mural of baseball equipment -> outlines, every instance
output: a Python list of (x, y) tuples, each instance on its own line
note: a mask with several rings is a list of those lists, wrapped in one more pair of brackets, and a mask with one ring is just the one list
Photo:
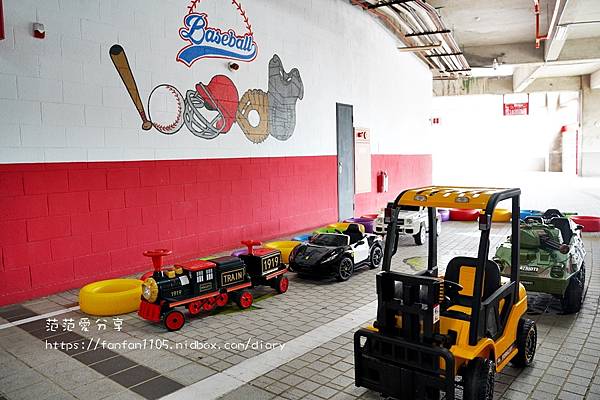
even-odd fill
[(115, 44), (109, 50), (110, 57), (130, 96), (142, 120), (142, 130), (151, 130), (152, 124), (146, 116), (142, 102), (140, 98), (139, 92), (125, 52), (122, 46)]
[(247, 90), (240, 100), (238, 89), (230, 78), (224, 75), (214, 75), (207, 85), (200, 82), (192, 89), (187, 90), (184, 96), (175, 86), (164, 83), (153, 88), (148, 99), (148, 116), (147, 116), (132, 72), (124, 50), (120, 45), (116, 44), (110, 48), (110, 56), (142, 120), (142, 129), (148, 130), (153, 127), (163, 134), (172, 135), (178, 132), (184, 125), (193, 135), (205, 139), (213, 139), (230, 131), (236, 121), (247, 139), (256, 144), (264, 142), (269, 135), (281, 141), (288, 140), (294, 133), (296, 122), (296, 101), (304, 97), (304, 89), (298, 68), (293, 68), (287, 73), (279, 56), (275, 54), (269, 62), (268, 92), (258, 89)]
[[(269, 119), (269, 98), (267, 93), (259, 89), (252, 89), (245, 92), (239, 103), (236, 118), (238, 124), (248, 139), (252, 142), (257, 144), (263, 142), (269, 135), (268, 125)], [(257, 124), (251, 123), (249, 118), (252, 111), (256, 111), (259, 119)]]
[(212, 139), (223, 133), (227, 133), (235, 121), (235, 116), (239, 101), (239, 97), (237, 89), (231, 79), (223, 75), (216, 75), (210, 81), (208, 85), (201, 83), (197, 84), (195, 90), (188, 90), (186, 93), (184, 119), (186, 127), (196, 136), (206, 139)]
[(285, 72), (282, 61), (276, 53), (269, 62), (269, 77), (268, 86), (269, 108), (269, 131), (270, 135), (281, 141), (289, 139), (292, 135), (294, 131), (296, 122), (296, 103), (298, 99), (302, 99), (304, 95), (304, 87), (298, 69), (294, 68), (288, 72)]
[[(254, 143), (261, 143), (270, 135), (281, 141), (288, 140), (294, 133), (296, 121), (296, 101), (304, 97), (304, 89), (299, 70), (295, 68), (286, 73), (284, 69), (283, 64), (279, 56), (275, 53), (269, 63), (269, 72), (268, 91), (266, 95), (263, 91), (257, 89), (249, 90), (243, 95), (239, 105), (236, 119), (240, 127), (248, 139)], [(258, 115), (258, 121), (253, 124), (249, 117), (253, 109)]]
[(153, 126), (161, 133), (170, 135), (179, 131), (183, 125), (184, 121), (183, 116), (183, 112), (185, 105), (185, 101), (181, 93), (174, 86), (166, 84), (162, 84), (155, 87), (150, 94), (148, 101), (148, 113)]

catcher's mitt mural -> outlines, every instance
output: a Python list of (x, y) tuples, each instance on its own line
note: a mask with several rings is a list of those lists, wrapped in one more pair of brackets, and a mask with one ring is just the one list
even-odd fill
[[(239, 103), (236, 118), (238, 124), (248, 139), (254, 143), (262, 143), (269, 135), (268, 122), (269, 124), (269, 99), (267, 93), (259, 89), (253, 89), (247, 91), (242, 97)], [(255, 127), (249, 120), (249, 115), (252, 110), (257, 112), (259, 120)]]
[(151, 91), (147, 104), (148, 108), (147, 116), (124, 50), (120, 45), (113, 45), (110, 50), (110, 56), (142, 120), (142, 129), (147, 130), (154, 128), (161, 133), (172, 136), (185, 126), (193, 135), (205, 139), (213, 139), (230, 131), (234, 123), (237, 123), (247, 139), (256, 144), (264, 142), (270, 135), (281, 141), (290, 139), (294, 131), (296, 122), (296, 101), (303, 98), (304, 90), (299, 71), (295, 68), (289, 72), (285, 72), (280, 58), (275, 54), (269, 62), (269, 75), (268, 92), (258, 89), (249, 89), (240, 100), (238, 90), (232, 80), (224, 75), (214, 75), (208, 84), (200, 83), (185, 92), (185, 97), (175, 86), (168, 84), (160, 84)]

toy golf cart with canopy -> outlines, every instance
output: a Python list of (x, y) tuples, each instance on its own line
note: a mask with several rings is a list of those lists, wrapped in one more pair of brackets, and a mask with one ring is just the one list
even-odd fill
[[(397, 399), (440, 399), (441, 392), (445, 392), (445, 399), (455, 399), (456, 389), (462, 387), (464, 400), (493, 399), (495, 374), (503, 370), (509, 362), (516, 366), (527, 366), (533, 361), (537, 339), (537, 331), (534, 321), (524, 318), (527, 307), (526, 291), (519, 281), (519, 222), (516, 218), (512, 220), (513, 245), (511, 256), (512, 269), (510, 278), (501, 278), (499, 266), (489, 259), (490, 234), (494, 209), (501, 200), (512, 200), (512, 215), (519, 215), (521, 189), (471, 188), (431, 186), (403, 191), (386, 209), (385, 216), (388, 226), (382, 271), (376, 276), (378, 299), (377, 319), (371, 327), (358, 330), (354, 335), (355, 384)], [(428, 269), (413, 275), (390, 271), (391, 260), (398, 248), (397, 218), (400, 207), (406, 205), (428, 207), (429, 226), (436, 226), (436, 207), (470, 209), (481, 209), (478, 226), (481, 233), (477, 258), (455, 257), (449, 263), (444, 277), (438, 277), (437, 254), (437, 236), (435, 230), (428, 231)]]

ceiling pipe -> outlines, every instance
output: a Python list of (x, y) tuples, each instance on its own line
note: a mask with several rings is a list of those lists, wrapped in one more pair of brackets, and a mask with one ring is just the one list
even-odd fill
[(536, 49), (540, 48), (541, 42), (541, 41), (549, 39), (547, 35), (542, 36), (540, 33), (540, 7), (539, 0), (534, 0), (534, 11), (536, 23), (536, 38), (535, 36)]
[[(414, 53), (423, 61), (440, 74), (458, 73), (460, 75), (467, 75), (471, 72), (469, 65), (454, 38), (434, 8), (422, 0), (396, 0), (389, 1), (361, 0), (350, 0), (351, 3), (379, 18), (383, 24), (395, 34), (406, 47), (410, 48), (431, 46), (438, 42), (442, 44), (439, 48), (420, 51)], [(429, 51), (429, 54), (422, 54)]]
[(431, 45), (424, 45), (405, 47), (398, 47), (399, 52), (419, 52), (432, 50), (438, 48), (442, 46), (441, 42)]
[[(368, 12), (380, 20), (382, 24), (396, 36), (401, 42), (407, 46), (414, 46), (422, 43), (409, 39), (411, 38), (406, 38), (398, 21), (393, 18), (388, 14), (383, 12), (378, 8), (374, 9), (368, 8), (374, 4), (369, 1), (365, 0), (350, 0), (350, 3), (356, 6), (361, 7), (364, 11)], [(427, 59), (419, 52), (415, 55), (418, 57), (431, 68), (434, 69), (438, 67), (434, 62)]]
[(447, 56), (441, 56), (436, 58), (437, 69), (442, 73), (457, 71), (468, 73), (470, 70), (467, 60), (460, 53), (460, 49), (453, 36), (451, 35), (435, 9), (425, 2), (420, 0), (412, 0), (409, 5), (405, 2), (396, 6), (388, 7), (395, 12), (397, 18), (406, 22), (407, 30), (420, 33), (418, 39), (425, 41), (434, 38), (441, 39), (443, 45), (439, 53), (436, 52), (431, 55), (446, 54), (450, 54)]

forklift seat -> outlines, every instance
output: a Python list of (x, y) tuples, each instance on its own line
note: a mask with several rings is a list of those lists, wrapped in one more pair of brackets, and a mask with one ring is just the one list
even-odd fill
[[(459, 292), (459, 299), (452, 299), (452, 303), (470, 307), (474, 288), (474, 283), (475, 269), (478, 261), (476, 258), (464, 257), (455, 257), (448, 264), (445, 274), (445, 279), (462, 285), (464, 289)], [(500, 269), (497, 263), (491, 260), (487, 260), (485, 268), (482, 295), (482, 301), (491, 296), (501, 285), (501, 278)], [(464, 285), (465, 282), (461, 283), (462, 267), (471, 269), (470, 287)]]

